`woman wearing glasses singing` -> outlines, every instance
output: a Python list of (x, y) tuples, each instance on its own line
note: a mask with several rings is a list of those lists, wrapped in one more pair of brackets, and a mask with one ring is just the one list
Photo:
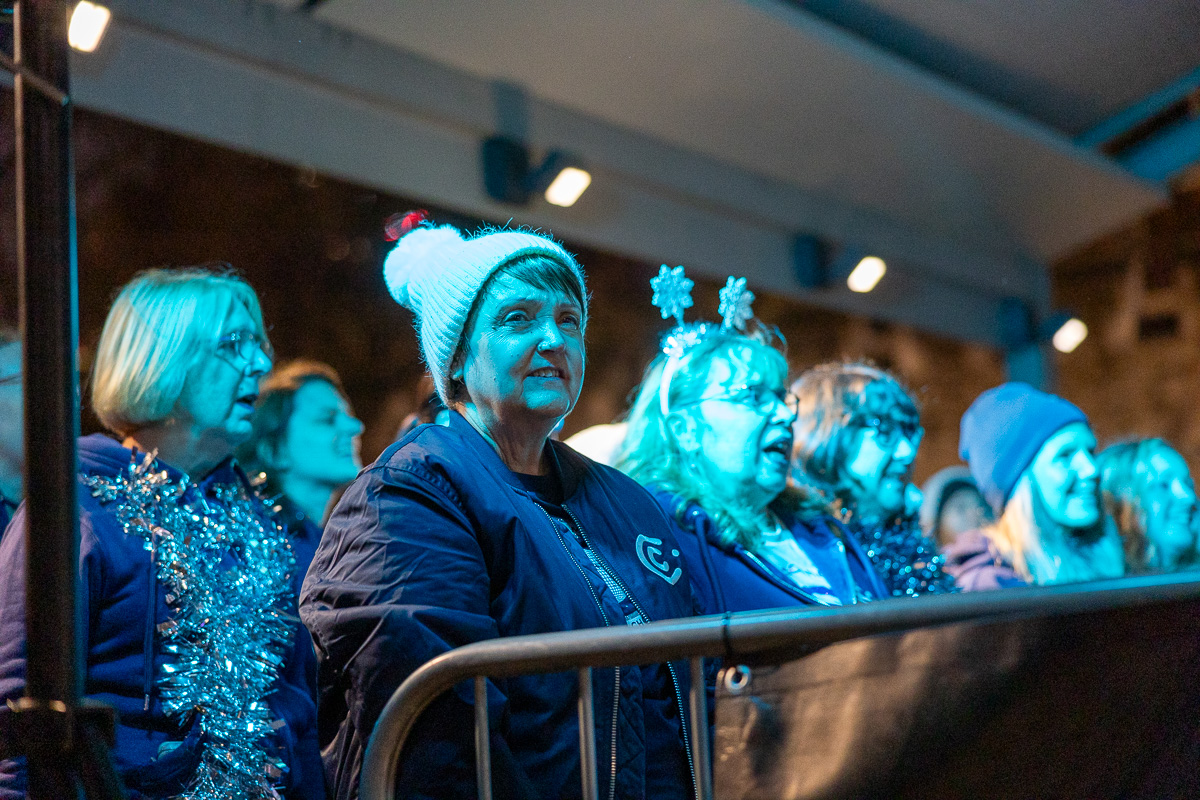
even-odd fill
[(943, 570), (936, 543), (923, 533), (918, 518), (921, 501), (920, 491), (910, 483), (913, 463), (923, 434), (915, 399), (894, 376), (869, 364), (836, 362), (817, 366), (805, 372), (790, 388), (798, 400), (791, 483), (834, 508), (870, 557), (892, 596), (914, 596), (955, 590), (954, 579)]
[[(288, 613), (295, 605), (292, 550), (230, 456), (235, 446), (249, 435), (259, 381), (272, 364), (259, 305), (253, 289), (234, 275), (202, 267), (143, 271), (121, 290), (108, 316), (98, 346), (91, 386), (94, 412), (114, 436), (92, 435), (79, 440), (80, 567), (86, 695), (114, 706), (119, 714), (114, 755), (122, 779), (133, 797), (324, 798), (325, 790), (316, 734), (315, 702), (302, 683), (289, 682), (285, 665), (298, 625)], [(0, 701), (14, 701), (24, 690), (26, 638), (24, 611), (25, 573), (25, 510), (22, 506), (0, 548)], [(25, 780), (23, 763), (0, 762), (0, 798), (23, 797)], [(55, 796), (75, 796), (64, 787)]]
[(628, 431), (615, 465), (648, 486), (678, 527), (676, 538), (706, 614), (800, 605), (846, 605), (887, 595), (867, 556), (830, 516), (808, 505), (800, 492), (787, 487), (796, 406), (787, 389), (787, 364), (775, 333), (750, 316), (753, 294), (745, 289), (745, 280), (731, 278), (721, 294), (722, 323), (683, 323), (682, 309), (691, 305), (690, 282), (681, 271), (664, 268), (653, 282), (656, 302), (665, 317), (675, 315), (678, 326), (667, 334), (662, 354), (651, 363), (628, 417)]

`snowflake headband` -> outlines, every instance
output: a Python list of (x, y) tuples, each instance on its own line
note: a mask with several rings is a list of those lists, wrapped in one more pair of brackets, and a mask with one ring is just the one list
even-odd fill
[(746, 279), (729, 276), (725, 286), (720, 290), (718, 311), (722, 318), (720, 325), (703, 321), (687, 323), (683, 319), (684, 311), (694, 304), (690, 293), (695, 283), (685, 276), (683, 267), (668, 268), (665, 264), (660, 267), (659, 274), (650, 281), (653, 292), (652, 304), (660, 310), (663, 319), (674, 317), (676, 324), (663, 338), (662, 351), (668, 357), (659, 386), (660, 407), (664, 416), (669, 414), (669, 389), (671, 381), (681, 365), (683, 357), (689, 349), (714, 335), (721, 333), (746, 334), (746, 324), (754, 317), (751, 307), (756, 295), (746, 288)]

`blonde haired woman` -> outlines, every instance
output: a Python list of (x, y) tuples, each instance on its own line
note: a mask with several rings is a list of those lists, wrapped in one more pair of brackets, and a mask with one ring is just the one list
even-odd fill
[(960, 455), (967, 461), (978, 486), (999, 517), (992, 526), (962, 535), (946, 552), (948, 568), (964, 590), (992, 589), (1024, 584), (1051, 584), (1120, 576), (1125, 570), (1120, 537), (1101, 509), (1098, 468), (1095, 457), (1096, 440), (1082, 411), (1068, 401), (1016, 381), (988, 390), (975, 400), (964, 416), (961, 424)]
[[(325, 795), (315, 731), (315, 701), (302, 686), (279, 679), (297, 627), (281, 614), (295, 601), (291, 583), (294, 559), (286, 541), (230, 457), (235, 445), (247, 436), (259, 381), (272, 362), (255, 291), (234, 275), (205, 267), (143, 271), (119, 292), (101, 334), (93, 376), (93, 406), (115, 439), (95, 434), (79, 441), (80, 575), (84, 612), (85, 694), (116, 707), (119, 717), (114, 755), (126, 787), (138, 797), (241, 798), (317, 798)], [(24, 689), (25, 515), (20, 510), (0, 548), (0, 700), (14, 700)], [(0, 798), (23, 796), (24, 765), (7, 760), (0, 767)]]
[(1123, 540), (1127, 570), (1132, 573), (1167, 572), (1195, 566), (1200, 559), (1197, 536), (1197, 494), (1187, 461), (1164, 440), (1157, 437), (1111, 444), (1097, 456), (1102, 494), (1106, 510), (1113, 519)]

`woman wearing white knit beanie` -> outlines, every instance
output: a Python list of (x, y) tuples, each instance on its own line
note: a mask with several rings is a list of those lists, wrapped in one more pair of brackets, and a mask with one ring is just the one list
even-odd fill
[[(366, 740), (391, 693), (418, 666), (454, 647), (496, 637), (648, 622), (692, 614), (691, 589), (666, 515), (641, 486), (614, 469), (595, 463), (549, 437), (577, 400), (584, 376), (587, 297), (583, 275), (574, 257), (548, 237), (522, 230), (494, 230), (471, 237), (408, 215), (404, 234), (385, 263), (385, 279), (394, 298), (414, 311), (421, 352), (450, 415), (449, 425), (421, 425), (404, 435), (349, 487), (331, 516), (302, 593), (301, 616), (313, 636), (321, 662), (322, 719), (342, 721), (322, 747), (336, 756), (326, 762), (337, 798), (355, 798)], [(692, 725), (684, 707), (689, 675), (666, 663), (598, 671), (593, 683), (600, 790), (609, 797), (655, 796), (659, 800), (683, 800), (694, 795), (686, 752)], [(492, 771), (496, 797), (579, 797), (583, 783), (578, 749), (577, 682), (573, 673), (512, 678), (488, 686)], [(473, 693), (456, 690), (432, 705), (402, 757), (396, 791), (403, 797), (474, 797)]]

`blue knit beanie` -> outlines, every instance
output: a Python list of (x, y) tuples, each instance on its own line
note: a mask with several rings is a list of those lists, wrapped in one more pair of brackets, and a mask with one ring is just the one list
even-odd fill
[(961, 420), (959, 449), (961, 458), (968, 463), (971, 473), (984, 497), (999, 516), (1023, 471), (1029, 467), (1041, 447), (1049, 438), (1068, 424), (1088, 421), (1083, 412), (1073, 404), (1057, 396), (1040, 391), (1025, 383), (1010, 382), (983, 392), (971, 405)]

